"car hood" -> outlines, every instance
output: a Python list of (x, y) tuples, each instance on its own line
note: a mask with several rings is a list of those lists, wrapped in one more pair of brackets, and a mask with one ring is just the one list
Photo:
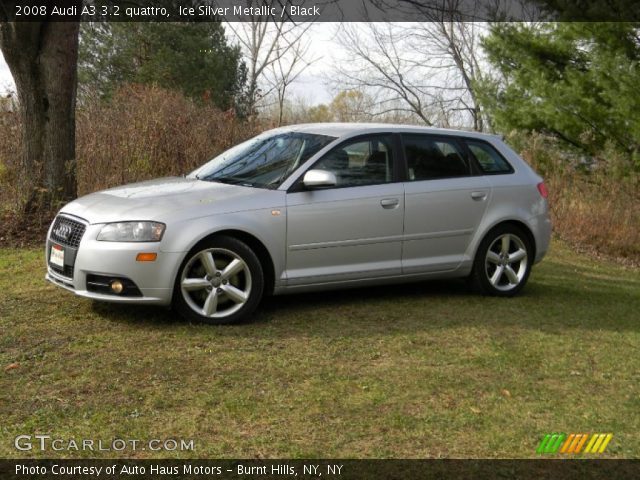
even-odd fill
[(90, 223), (103, 223), (132, 220), (145, 220), (166, 221), (179, 215), (182, 220), (194, 217), (277, 206), (281, 192), (242, 186), (230, 185), (181, 177), (169, 177), (126, 185), (97, 192), (79, 198), (65, 206), (60, 212), (84, 218)]

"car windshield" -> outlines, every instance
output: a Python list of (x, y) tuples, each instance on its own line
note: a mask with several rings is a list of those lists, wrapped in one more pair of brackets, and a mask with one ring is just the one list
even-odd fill
[(293, 132), (266, 133), (253, 138), (226, 151), (187, 176), (207, 181), (213, 181), (262, 188), (277, 188), (292, 172), (325, 146), (336, 138), (330, 136)]

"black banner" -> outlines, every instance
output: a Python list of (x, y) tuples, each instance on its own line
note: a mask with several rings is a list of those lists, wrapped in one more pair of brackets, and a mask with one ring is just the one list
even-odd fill
[(212, 21), (245, 22), (254, 20), (304, 22), (402, 22), (457, 21), (638, 21), (640, 17), (640, 0), (635, 0), (123, 0), (15, 0), (0, 3), (0, 20), (24, 22), (48, 20), (57, 21), (112, 21), (195, 22)]
[(640, 460), (540, 459), (526, 460), (315, 460), (84, 460), (0, 460), (0, 478), (7, 479), (215, 479), (223, 480), (295, 479), (338, 479), (342, 480), (365, 479), (457, 479), (461, 480), (502, 479), (617, 479), (634, 479), (640, 477)]

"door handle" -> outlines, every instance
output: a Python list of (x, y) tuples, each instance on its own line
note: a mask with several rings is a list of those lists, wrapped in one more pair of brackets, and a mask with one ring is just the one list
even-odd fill
[(395, 208), (399, 205), (399, 199), (395, 198), (385, 198), (380, 201), (381, 206), (386, 209), (390, 209)]
[(486, 199), (487, 195), (487, 193), (483, 191), (475, 191), (471, 193), (471, 198), (474, 200), (478, 201)]

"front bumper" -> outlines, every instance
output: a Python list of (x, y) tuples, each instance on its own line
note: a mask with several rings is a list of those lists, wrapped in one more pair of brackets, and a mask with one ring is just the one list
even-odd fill
[[(85, 233), (74, 253), (74, 263), (69, 272), (70, 276), (65, 275), (49, 266), (49, 252), (54, 242), (48, 234), (46, 257), (47, 265), (47, 273), (44, 278), (55, 285), (66, 289), (80, 296), (106, 302), (166, 305), (171, 304), (174, 280), (179, 266), (184, 254), (179, 252), (163, 252), (159, 250), (160, 243), (156, 242), (145, 243), (111, 242), (97, 241), (96, 238), (103, 225), (87, 225)], [(143, 296), (129, 297), (96, 292), (87, 290), (87, 278), (89, 274), (127, 278), (134, 282)], [(150, 252), (157, 253), (157, 259), (152, 262), (136, 262), (137, 253)]]
[(55, 285), (66, 289), (74, 293), (79, 296), (96, 300), (101, 301), (117, 303), (143, 304), (158, 305), (169, 305), (171, 302), (171, 293), (170, 289), (164, 289), (158, 292), (157, 296), (146, 296), (143, 291), (143, 297), (129, 297), (114, 295), (101, 294), (96, 292), (92, 292), (85, 289), (83, 290), (75, 289), (72, 283), (69, 283), (69, 279), (58, 275), (53, 271), (49, 269), (45, 277), (46, 280)]

